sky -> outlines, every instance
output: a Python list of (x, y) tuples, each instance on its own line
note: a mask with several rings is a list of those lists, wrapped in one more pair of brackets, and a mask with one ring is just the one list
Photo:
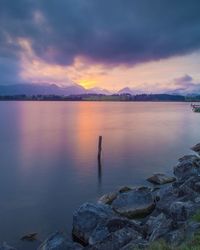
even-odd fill
[(173, 89), (182, 89), (187, 88), (195, 90), (200, 89), (200, 0), (194, 0), (73, 0), (0, 0), (0, 71), (1, 79), (0, 84), (7, 84), (32, 83), (36, 84), (47, 83), (53, 83), (64, 86), (76, 83), (88, 88), (97, 86), (111, 90), (117, 90), (128, 86), (137, 90), (156, 92), (169, 91)]

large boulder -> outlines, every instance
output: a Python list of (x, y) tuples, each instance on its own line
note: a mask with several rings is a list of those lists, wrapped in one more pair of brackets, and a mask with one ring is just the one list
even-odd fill
[[(91, 239), (90, 238), (92, 234), (98, 226), (102, 228), (110, 218), (111, 218), (116, 215), (115, 214), (111, 208), (110, 206), (101, 204), (85, 203), (77, 210), (76, 210), (73, 216), (73, 228), (72, 233), (76, 240), (77, 240), (83, 244), (88, 244)], [(107, 236), (107, 232), (104, 231), (106, 230), (98, 230), (99, 236), (100, 240), (101, 239)], [(102, 233), (103, 235), (100, 234)]]
[(123, 228), (124, 227), (128, 227), (132, 228), (142, 234), (143, 234), (143, 229), (141, 225), (141, 222), (139, 221), (134, 220), (130, 220), (126, 218), (122, 217), (114, 217), (110, 219), (109, 219), (106, 224), (105, 226), (108, 228), (109, 232), (114, 232), (118, 230)]
[(174, 193), (174, 188), (170, 185), (166, 185), (168, 186), (163, 186), (160, 188), (158, 188), (152, 191), (152, 192), (156, 199), (158, 201), (162, 199), (165, 199), (165, 197), (172, 196)]
[(38, 250), (81, 250), (82, 248), (82, 246), (77, 243), (74, 242), (66, 237), (63, 233), (57, 232), (51, 235), (39, 246)]
[(180, 197), (185, 197), (185, 199), (193, 201), (199, 196), (200, 188), (200, 177), (196, 175), (192, 175), (192, 176), (187, 178), (184, 182), (176, 182), (174, 186), (174, 192), (176, 192), (177, 196)]
[(185, 184), (180, 185), (177, 189), (174, 190), (177, 195), (177, 197), (183, 197), (184, 200), (194, 200), (198, 194), (190, 187), (184, 183)]
[(178, 200), (177, 193), (176, 195), (176, 190), (171, 186), (167, 186), (165, 187), (160, 189), (155, 192), (156, 200), (157, 200), (155, 212), (154, 210), (153, 214), (156, 215), (157, 215), (161, 213), (165, 213), (168, 214), (169, 212), (169, 207), (174, 201)]
[(107, 220), (107, 222), (99, 223), (92, 233), (91, 234), (89, 238), (89, 244), (92, 245), (93, 245), (104, 240), (105, 239), (111, 234), (117, 231), (126, 227), (127, 229), (127, 227), (137, 232), (141, 235), (144, 235), (144, 231), (142, 226), (138, 223), (135, 221), (120, 217), (112, 217), (112, 218)]
[(105, 223), (100, 223), (91, 234), (88, 241), (90, 245), (93, 245), (104, 240), (105, 239), (110, 235), (115, 232), (119, 230), (124, 228), (128, 228), (132, 229), (142, 236), (146, 235), (145, 234), (144, 228), (137, 222), (133, 220), (129, 220), (125, 218), (119, 217), (114, 217), (110, 219)]
[(119, 194), (117, 198), (112, 202), (112, 206), (113, 210), (119, 214), (128, 218), (133, 218), (145, 216), (152, 212), (153, 208), (154, 210), (155, 204), (154, 199), (150, 189), (145, 187), (141, 187), (143, 188), (138, 188), (134, 189), (131, 191)]
[(118, 230), (112, 233), (106, 238), (102, 241), (94, 245), (86, 247), (85, 250), (109, 250), (107, 249), (116, 250), (120, 249), (124, 246), (127, 245), (130, 241), (142, 239), (141, 235), (136, 231), (132, 228), (128, 227), (124, 227), (124, 228)]
[(193, 175), (199, 175), (200, 173), (200, 158), (195, 155), (187, 155), (179, 159), (179, 163), (174, 167), (174, 175), (180, 180), (185, 180)]
[(158, 173), (151, 176), (152, 177), (147, 178), (147, 182), (148, 181), (154, 184), (161, 185), (173, 182), (177, 179), (176, 178), (171, 176), (166, 175), (161, 173)]

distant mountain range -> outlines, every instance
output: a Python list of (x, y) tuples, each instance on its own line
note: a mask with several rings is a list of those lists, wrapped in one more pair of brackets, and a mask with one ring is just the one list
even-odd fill
[(142, 94), (145, 92), (143, 91), (142, 91), (128, 87), (125, 87), (121, 89), (116, 93), (119, 94), (128, 94), (135, 95)]
[[(116, 92), (109, 91), (109, 90), (96, 87), (91, 88), (87, 89), (81, 86), (82, 85), (75, 84), (68, 86), (59, 86), (55, 84), (26, 84), (22, 83), (24, 84), (6, 85), (0, 85), (0, 94), (1, 96), (6, 95), (25, 95), (29, 96), (36, 95), (51, 95), (68, 96), (73, 95), (94, 94), (109, 95), (114, 94), (125, 95), (123, 94), (138, 95), (143, 94), (144, 92), (127, 87), (123, 88)], [(196, 90), (195, 93), (190, 93), (184, 89), (176, 89), (173, 91), (164, 92), (164, 94), (177, 95), (197, 95), (197, 94)], [(199, 88), (199, 92), (200, 94), (200, 90)]]
[(60, 87), (54, 84), (18, 84), (14, 85), (0, 85), (0, 95), (77, 95), (85, 93), (85, 89), (82, 86), (74, 84), (74, 85), (64, 87)]
[(176, 95), (192, 96), (200, 95), (200, 87), (198, 88), (197, 86), (195, 89), (191, 89), (181, 88), (169, 91), (166, 91), (165, 94)]
[(99, 94), (108, 95), (112, 94), (110, 91), (96, 87), (90, 89), (86, 89), (80, 85), (76, 84), (75, 84), (68, 86), (61, 87), (55, 84), (17, 84), (13, 85), (0, 85), (0, 95), (60, 95), (67, 96), (71, 95), (92, 94)]
[(100, 94), (104, 95), (119, 94), (129, 94), (133, 95), (137, 94), (141, 94), (144, 92), (139, 91), (135, 91), (135, 90), (128, 87), (123, 88), (116, 92), (101, 88), (97, 87), (95, 87), (88, 89), (85, 88), (80, 85), (76, 84), (71, 85), (62, 87), (55, 84), (16, 84), (14, 85), (0, 85), (0, 95), (62, 95), (67, 96), (71, 95), (92, 94)]

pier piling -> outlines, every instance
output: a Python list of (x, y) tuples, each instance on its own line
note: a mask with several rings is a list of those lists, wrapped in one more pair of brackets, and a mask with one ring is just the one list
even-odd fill
[(101, 185), (102, 173), (101, 157), (102, 145), (102, 136), (99, 136), (98, 143), (98, 177), (99, 185)]
[(102, 143), (102, 136), (99, 136), (98, 145), (98, 161), (102, 160), (101, 159)]

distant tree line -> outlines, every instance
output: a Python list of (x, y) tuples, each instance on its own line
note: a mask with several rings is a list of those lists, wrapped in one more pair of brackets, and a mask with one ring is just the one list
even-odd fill
[(156, 101), (161, 101), (187, 102), (193, 102), (200, 101), (200, 95), (194, 96), (183, 96), (179, 95), (161, 94), (141, 94), (137, 95), (123, 94), (119, 95), (119, 94), (108, 95), (96, 94), (85, 94), (81, 95), (72, 95), (68, 96), (50, 95), (34, 95), (30, 96), (24, 95), (0, 95), (0, 100), (6, 100), (15, 101), (19, 100), (26, 101)]

